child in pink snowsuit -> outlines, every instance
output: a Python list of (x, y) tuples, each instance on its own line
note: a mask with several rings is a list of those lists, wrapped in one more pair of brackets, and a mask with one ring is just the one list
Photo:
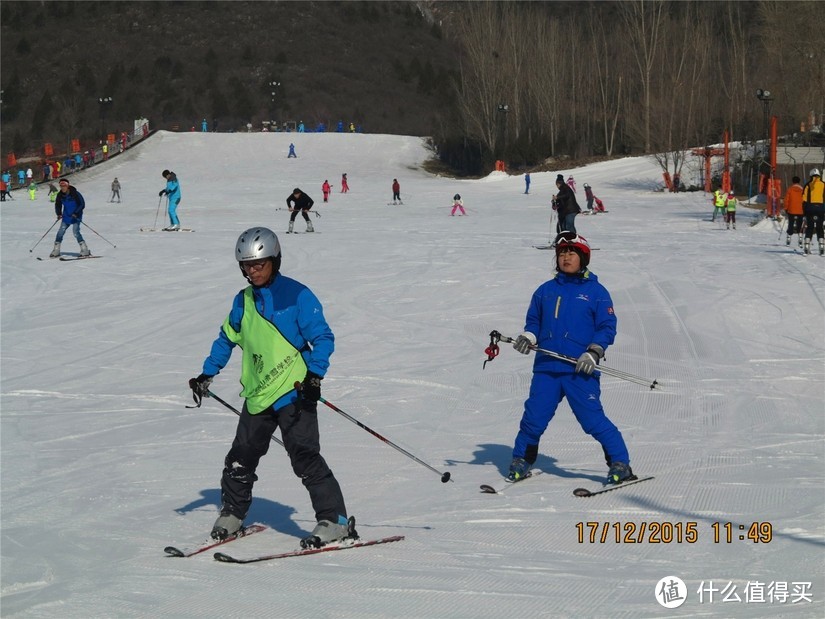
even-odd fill
[(331, 187), (327, 180), (325, 180), (322, 186), (323, 200), (324, 203), (328, 202), (328, 199), (331, 192)]
[(345, 172), (342, 176), (342, 185), (341, 192), (343, 193), (347, 193), (349, 189), (347, 179), (347, 175)]
[(576, 192), (576, 183), (572, 175), (569, 175), (567, 179), (566, 184), (571, 188), (574, 193)]
[(454, 204), (452, 209), (451, 216), (455, 216), (456, 210), (460, 210), (461, 215), (466, 215), (466, 212), (463, 206), (463, 202), (459, 194), (455, 194), (454, 199)]

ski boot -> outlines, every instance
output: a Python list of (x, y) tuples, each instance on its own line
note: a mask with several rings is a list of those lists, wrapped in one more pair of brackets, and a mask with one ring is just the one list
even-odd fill
[(56, 258), (60, 256), (61, 250), (61, 243), (55, 241), (53, 249), (49, 256), (51, 258)]
[(307, 226), (306, 231), (307, 233), (311, 233), (314, 232), (314, 228), (312, 223), (311, 221), (307, 221)]
[(516, 482), (531, 476), (530, 469), (532, 468), (532, 464), (527, 462), (524, 458), (514, 458), (510, 466), (507, 481)]
[(634, 478), (634, 476), (631, 468), (628, 464), (620, 462), (613, 462), (610, 466), (606, 484), (619, 484), (623, 482)]
[(86, 241), (82, 241), (79, 243), (80, 247), (80, 256), (83, 257), (87, 257), (91, 255), (91, 253), (88, 247), (85, 242)]
[(811, 243), (809, 239), (804, 240), (804, 252), (802, 252), (806, 255), (810, 255), (810, 247)]
[(216, 540), (223, 540), (238, 533), (242, 529), (243, 520), (226, 510), (222, 510), (211, 531), (211, 537)]
[(819, 245), (819, 255), (821, 256), (825, 255), (825, 244), (823, 240), (819, 240), (818, 247)]
[(302, 539), (300, 543), (302, 548), (320, 548), (328, 544), (342, 541), (348, 539), (358, 539), (358, 535), (355, 529), (355, 520), (352, 516), (342, 524), (343, 517), (339, 517), (339, 523), (334, 523), (328, 520), (322, 520), (318, 522), (310, 535)]
[(786, 246), (790, 246), (791, 242), (791, 237), (789, 234), (786, 239)]
[(293, 233), (294, 222), (290, 220), (288, 228), (287, 233)]

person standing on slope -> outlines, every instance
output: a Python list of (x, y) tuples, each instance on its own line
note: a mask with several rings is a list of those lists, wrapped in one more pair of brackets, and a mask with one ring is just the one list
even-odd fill
[(308, 213), (314, 204), (313, 200), (299, 188), (295, 188), (285, 201), (291, 214), (287, 233), (293, 233), (294, 222), (299, 212), (300, 212), (306, 222), (306, 232), (310, 233), (315, 231), (308, 215)]
[(564, 181), (563, 175), (558, 174), (555, 182), (559, 192), (553, 196), (553, 201), (554, 207), (557, 212), (558, 223), (557, 224), (557, 233), (564, 231), (575, 233), (575, 216), (582, 211), (577, 202), (572, 189)]
[(466, 212), (463, 205), (463, 201), (460, 194), (455, 194), (453, 198), (453, 202), (454, 202), (451, 213), (451, 216), (455, 216), (456, 210), (460, 210), (460, 216), (465, 215), (466, 217)]
[(801, 178), (795, 175), (792, 179), (792, 184), (788, 189), (785, 196), (784, 205), (788, 221), (787, 235), (786, 240), (786, 246), (790, 246), (791, 241), (791, 237), (794, 233), (798, 234), (798, 244), (800, 248), (803, 246), (803, 234), (802, 230), (803, 216), (803, 198), (802, 200), (803, 189), (800, 183)]
[(321, 396), (321, 382), (329, 367), (329, 359), (334, 350), (334, 336), (324, 317), (321, 303), (307, 286), (280, 273), (281, 249), (277, 236), (268, 228), (258, 227), (245, 230), (236, 241), (235, 253), (242, 275), (251, 284), (237, 294), (199, 375), (189, 381), (196, 404), (208, 395), (212, 380), (228, 363), (235, 345), (242, 349), (241, 381), (245, 400), (231, 448), (226, 456), (221, 483), (221, 510), (210, 535), (215, 539), (224, 539), (239, 532), (252, 502), (252, 492), (260, 459), (267, 453), (273, 433), (279, 428), (294, 473), (308, 490), (317, 524), (311, 534), (302, 540), (302, 546), (319, 546), (357, 535), (348, 521), (344, 499), (338, 482), (320, 452), (317, 403)]
[(170, 220), (170, 226), (162, 229), (165, 231), (180, 231), (180, 223), (176, 212), (181, 200), (181, 190), (179, 182), (175, 173), (165, 169), (161, 174), (166, 181), (166, 188), (159, 192), (159, 196), (167, 195), (168, 207), (168, 213)]
[(331, 187), (328, 181), (329, 180), (325, 180), (322, 186), (323, 202), (327, 204), (331, 191)]
[(519, 335), (512, 346), (516, 351), (527, 355), (535, 346), (577, 359), (576, 365), (536, 352), (533, 366), (533, 377), (514, 447), (508, 478), (514, 482), (526, 477), (537, 459), (540, 439), (554, 416), (559, 403), (565, 397), (582, 429), (602, 445), (609, 470), (606, 483), (620, 483), (633, 477), (628, 451), (620, 431), (607, 417), (601, 403), (598, 364), (615, 338), (617, 322), (609, 292), (588, 269), (591, 251), (588, 241), (575, 233), (564, 231), (557, 238), (555, 244), (557, 274), (534, 292), (527, 311), (524, 332)]
[(119, 204), (121, 201), (120, 192), (121, 186), (119, 181), (117, 177), (115, 177), (111, 184), (112, 195), (109, 201), (111, 203), (115, 202), (114, 201), (116, 197)]
[(60, 257), (61, 245), (66, 230), (71, 226), (74, 235), (80, 247), (80, 255), (85, 257), (91, 255), (86, 243), (80, 231), (80, 227), (85, 206), (85, 199), (75, 187), (70, 185), (68, 180), (64, 178), (59, 181), (60, 190), (55, 200), (55, 212), (58, 220), (62, 220), (56, 236), (54, 246), (50, 256), (52, 258)]
[(804, 254), (810, 254), (810, 247), (813, 234), (816, 233), (818, 241), (820, 255), (825, 255), (825, 236), (823, 232), (823, 220), (825, 216), (825, 187), (818, 169), (812, 169), (810, 175), (810, 179), (803, 189), (803, 209), (805, 217), (805, 229)]
[(393, 199), (393, 204), (402, 203), (400, 193), (400, 185), (397, 179), (393, 179), (392, 187)]

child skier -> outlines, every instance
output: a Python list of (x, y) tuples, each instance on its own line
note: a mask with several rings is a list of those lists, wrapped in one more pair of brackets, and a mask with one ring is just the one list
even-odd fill
[(730, 229), (732, 223), (734, 231), (736, 228), (736, 211), (737, 201), (733, 192), (731, 191), (728, 195), (725, 202), (726, 216), (726, 229)]
[(454, 201), (453, 207), (451, 212), (451, 216), (455, 216), (456, 210), (460, 210), (460, 215), (466, 215), (466, 212), (463, 206), (463, 202), (459, 194), (455, 194), (453, 199)]

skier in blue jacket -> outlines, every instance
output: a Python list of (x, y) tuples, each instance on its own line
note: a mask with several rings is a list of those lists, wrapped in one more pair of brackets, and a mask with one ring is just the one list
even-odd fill
[(56, 236), (53, 250), (49, 256), (53, 258), (59, 257), (61, 252), (61, 244), (66, 231), (71, 225), (74, 236), (80, 245), (80, 256), (90, 256), (90, 251), (85, 242), (80, 231), (80, 226), (85, 206), (85, 200), (75, 187), (70, 185), (69, 181), (64, 178), (59, 181), (60, 190), (55, 200), (55, 211), (57, 219), (62, 221)]
[(628, 452), (620, 431), (607, 417), (600, 401), (600, 384), (597, 366), (606, 349), (615, 341), (617, 321), (610, 295), (589, 270), (590, 248), (586, 240), (575, 233), (564, 231), (556, 238), (556, 276), (539, 287), (533, 295), (527, 313), (524, 331), (512, 345), (517, 351), (527, 355), (535, 346), (577, 359), (576, 365), (537, 352), (534, 360), (532, 381), (514, 448), (508, 479), (515, 482), (527, 476), (538, 455), (539, 441), (562, 400), (565, 396), (581, 428), (602, 445), (609, 470), (607, 483), (620, 483), (632, 477)]
[(165, 231), (180, 231), (180, 222), (177, 216), (176, 211), (181, 199), (181, 190), (179, 182), (175, 173), (168, 170), (163, 170), (162, 175), (166, 181), (166, 188), (159, 192), (159, 196), (167, 195), (168, 202), (168, 213), (170, 220), (170, 226), (162, 229)]
[[(242, 349), (241, 381), (245, 400), (233, 444), (226, 457), (221, 484), (222, 508), (211, 534), (214, 539), (224, 539), (239, 531), (251, 505), (253, 484), (258, 479), (256, 472), (261, 457), (267, 453), (273, 433), (279, 429), (294, 472), (309, 492), (317, 523), (312, 533), (301, 542), (305, 546), (318, 546), (356, 535), (349, 526), (343, 495), (336, 479), (320, 452), (317, 403), (321, 395), (321, 382), (327, 371), (334, 348), (334, 336), (324, 317), (321, 303), (308, 287), (280, 273), (281, 249), (277, 236), (270, 229), (259, 227), (247, 230), (238, 238), (235, 253), (241, 272), (250, 285), (238, 293), (198, 377), (189, 381), (196, 400), (208, 394), (212, 380), (227, 364), (236, 345)], [(302, 383), (301, 390), (296, 390), (296, 383)]]

